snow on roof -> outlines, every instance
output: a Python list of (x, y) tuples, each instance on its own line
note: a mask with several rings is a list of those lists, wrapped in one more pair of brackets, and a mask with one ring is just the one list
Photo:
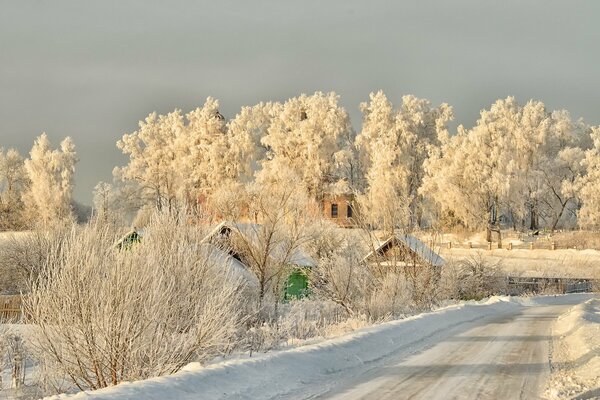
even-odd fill
[[(208, 243), (221, 233), (223, 229), (228, 229), (244, 236), (246, 240), (254, 245), (255, 247), (260, 248), (260, 233), (263, 225), (252, 223), (244, 223), (228, 221), (223, 221), (214, 228), (200, 243)], [(307, 253), (301, 248), (296, 247), (291, 253), (289, 257), (289, 263), (296, 266), (312, 268), (316, 266), (316, 261)], [(273, 257), (284, 256), (287, 250), (282, 242), (275, 246), (271, 254)]]
[(258, 287), (259, 284), (257, 279), (249, 270), (248, 266), (219, 247), (207, 243), (203, 243), (199, 246), (208, 252), (208, 259), (221, 265), (225, 265), (234, 276), (239, 277), (253, 286)]
[(381, 251), (394, 240), (398, 240), (404, 244), (421, 259), (429, 264), (438, 267), (445, 265), (445, 260), (419, 239), (411, 235), (401, 234), (394, 234), (384, 241), (380, 243), (378, 247), (373, 251), (372, 251), (363, 259), (365, 261), (372, 257), (374, 253), (378, 253)]

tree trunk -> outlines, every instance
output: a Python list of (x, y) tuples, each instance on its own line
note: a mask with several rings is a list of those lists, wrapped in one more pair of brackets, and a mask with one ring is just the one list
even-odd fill
[(530, 230), (537, 230), (538, 228), (537, 218), (537, 214), (535, 210), (535, 206), (531, 204), (530, 209)]
[(551, 233), (555, 233), (554, 232), (563, 214), (567, 204), (568, 200), (562, 202), (560, 212), (556, 214), (556, 215), (551, 226)]

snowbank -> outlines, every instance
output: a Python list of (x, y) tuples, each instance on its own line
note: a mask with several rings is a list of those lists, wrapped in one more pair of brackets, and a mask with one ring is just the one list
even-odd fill
[(289, 350), (260, 355), (256, 357), (228, 361), (204, 367), (193, 363), (174, 375), (127, 383), (96, 391), (67, 395), (54, 396), (53, 399), (130, 399), (134, 398), (155, 399), (206, 399), (235, 398), (250, 399), (282, 397), (287, 394), (308, 391), (312, 382), (322, 382), (333, 378), (339, 372), (350, 373), (354, 370), (363, 370), (391, 353), (404, 352), (408, 354), (453, 333), (451, 329), (467, 329), (468, 325), (491, 313), (498, 314), (515, 312), (515, 308), (524, 307), (519, 302), (506, 297), (495, 297), (482, 303), (470, 302), (447, 307), (431, 313), (422, 314), (398, 321), (389, 322), (319, 343)]
[(553, 373), (546, 391), (546, 396), (550, 399), (578, 398), (576, 399), (600, 398), (600, 299), (591, 299), (583, 303), (575, 306), (568, 312), (559, 317), (553, 330), (553, 349), (552, 360)]

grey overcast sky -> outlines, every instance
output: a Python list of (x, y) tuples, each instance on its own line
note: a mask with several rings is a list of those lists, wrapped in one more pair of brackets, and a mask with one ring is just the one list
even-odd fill
[(493, 101), (513, 94), (522, 103), (532, 98), (544, 101), (549, 109), (563, 108), (593, 124), (600, 124), (600, 1), (508, 0), (425, 0), (403, 1), (310, 0), (203, 1), (101, 0), (0, 0), (0, 147), (15, 147), (27, 155), (35, 137), (45, 130), (55, 145), (65, 136), (73, 136), (81, 162), (77, 165), (75, 198), (90, 205), (93, 186), (100, 180), (111, 181), (112, 168), (127, 161), (114, 144), (123, 134), (135, 131), (138, 121), (154, 110), (162, 114), (176, 108), (188, 111), (202, 104), (208, 95), (220, 99), (222, 114), (232, 118), (242, 105), (252, 105), (264, 100), (284, 100), (297, 94), (336, 90), (357, 131), (361, 129), (359, 103), (368, 99), (369, 93), (382, 88), (396, 105), (405, 93), (427, 98), (436, 105), (444, 101), (454, 106), (456, 122), (472, 127), (482, 108), (488, 108)]

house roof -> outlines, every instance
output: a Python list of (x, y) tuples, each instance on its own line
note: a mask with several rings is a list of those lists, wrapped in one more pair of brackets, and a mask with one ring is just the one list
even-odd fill
[(394, 234), (381, 243), (362, 260), (366, 261), (383, 250), (395, 240), (399, 241), (405, 245), (422, 260), (427, 263), (434, 266), (439, 267), (443, 266), (445, 264), (445, 260), (419, 239), (411, 235), (399, 234)]
[(143, 237), (145, 233), (143, 229), (136, 229), (134, 228), (123, 235), (120, 239), (116, 241), (113, 247), (117, 247), (120, 248), (123, 244), (124, 243), (131, 240), (137, 235), (138, 239)]
[(252, 286), (258, 287), (258, 280), (249, 270), (245, 264), (217, 246), (207, 243), (202, 243), (199, 247), (207, 251), (208, 259), (216, 263), (226, 266), (230, 273), (234, 276), (239, 277)]
[[(209, 243), (223, 231), (223, 229), (228, 229), (244, 236), (247, 241), (251, 243), (256, 247), (260, 247), (261, 240), (260, 235), (262, 226), (260, 224), (248, 223), (243, 223), (228, 221), (223, 221), (214, 228), (200, 243)], [(316, 261), (307, 253), (301, 248), (297, 247), (290, 252), (289, 259), (289, 264), (298, 266), (311, 268), (316, 266)], [(271, 253), (272, 257), (285, 256), (287, 249), (283, 243), (278, 243), (273, 249)]]

